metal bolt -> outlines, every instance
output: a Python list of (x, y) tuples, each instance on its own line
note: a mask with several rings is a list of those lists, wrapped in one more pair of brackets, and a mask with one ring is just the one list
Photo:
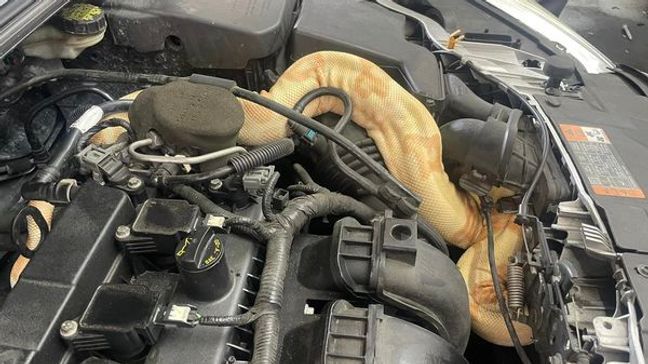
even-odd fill
[(223, 184), (222, 180), (218, 179), (214, 179), (210, 181), (209, 184), (208, 188), (210, 192), (215, 192), (221, 189), (223, 185)]
[(131, 230), (128, 226), (122, 225), (120, 226), (118, 226), (118, 227), (115, 234), (116, 239), (120, 240), (125, 239), (126, 239), (130, 236), (131, 232)]
[(72, 320), (66, 320), (61, 324), (60, 329), (60, 333), (61, 337), (65, 338), (69, 338), (77, 334), (78, 330), (78, 324), (76, 321)]
[(130, 189), (135, 190), (139, 189), (143, 184), (142, 180), (137, 177), (130, 177), (127, 183), (127, 187)]
[(637, 270), (638, 274), (645, 278), (648, 278), (648, 265), (642, 264), (636, 267), (636, 272)]

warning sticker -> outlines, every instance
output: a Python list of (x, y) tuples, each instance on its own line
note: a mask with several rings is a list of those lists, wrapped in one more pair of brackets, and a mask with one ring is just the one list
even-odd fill
[(562, 124), (561, 129), (584, 173), (588, 179), (593, 190), (598, 195), (645, 199), (645, 194), (634, 179), (621, 159), (603, 129), (573, 125)]

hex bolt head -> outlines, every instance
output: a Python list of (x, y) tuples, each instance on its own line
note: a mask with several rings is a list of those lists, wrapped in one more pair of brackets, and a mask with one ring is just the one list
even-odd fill
[(79, 325), (77, 321), (71, 320), (66, 320), (61, 324), (60, 329), (60, 333), (61, 337), (65, 338), (69, 338), (77, 334)]
[(210, 180), (208, 188), (210, 192), (215, 192), (221, 189), (223, 185), (223, 184), (222, 180), (218, 179), (214, 179)]
[(115, 234), (115, 238), (119, 240), (127, 239), (130, 235), (131, 234), (131, 230), (128, 226), (122, 225), (120, 226), (118, 226)]
[(137, 177), (130, 177), (127, 183), (127, 187), (130, 189), (135, 190), (139, 189), (143, 184), (143, 183), (141, 179)]

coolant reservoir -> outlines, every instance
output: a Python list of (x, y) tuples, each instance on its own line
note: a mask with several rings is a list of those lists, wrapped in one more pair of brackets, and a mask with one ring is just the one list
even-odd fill
[(99, 43), (105, 35), (107, 24), (104, 12), (100, 7), (88, 4), (78, 3), (65, 8), (48, 24), (38, 29), (23, 42), (23, 51), (25, 55), (45, 59), (73, 59), (86, 49)]

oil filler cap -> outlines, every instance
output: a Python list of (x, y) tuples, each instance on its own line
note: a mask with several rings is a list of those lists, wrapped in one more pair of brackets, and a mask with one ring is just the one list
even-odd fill
[(53, 23), (62, 31), (74, 35), (93, 35), (101, 33), (107, 29), (107, 23), (105, 14), (102, 8), (91, 4), (81, 3), (77, 3), (66, 7), (59, 12)]
[(190, 272), (202, 272), (208, 270), (219, 263), (223, 256), (223, 246), (220, 234), (216, 234), (212, 228), (208, 228), (197, 231), (198, 236), (194, 235), (185, 239), (176, 250), (176, 256), (181, 269)]
[(181, 276), (180, 288), (189, 296), (200, 301), (214, 301), (226, 295), (232, 286), (232, 278), (226, 262), (224, 251), (227, 235), (219, 233), (214, 227), (203, 226), (197, 229), (195, 233), (186, 238), (178, 246), (175, 254), (177, 263)]

